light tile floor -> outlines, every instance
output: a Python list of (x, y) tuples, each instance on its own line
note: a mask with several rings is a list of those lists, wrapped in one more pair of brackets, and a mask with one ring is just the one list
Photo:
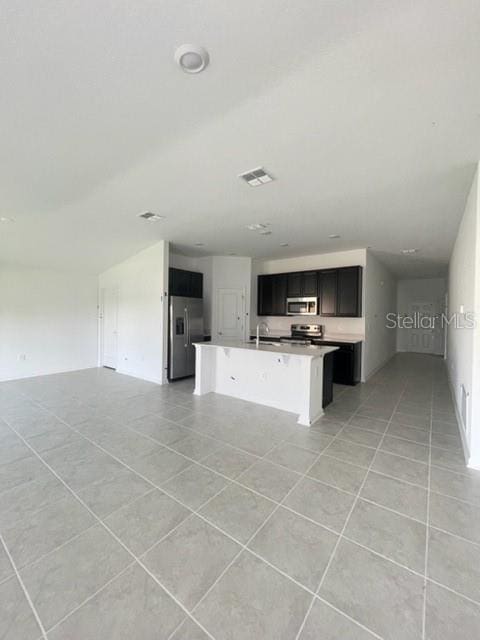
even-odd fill
[(367, 384), (353, 388), (335, 387), (335, 400), (324, 417), (310, 429), (298, 426), (293, 415), (214, 394), (194, 398), (190, 380), (161, 387), (103, 369), (88, 370), (0, 384), (0, 638), (4, 640), (168, 640), (257, 640), (366, 640), (378, 637), (391, 640), (472, 640), (480, 637), (480, 474), (465, 467), (443, 361), (435, 357), (399, 354)]

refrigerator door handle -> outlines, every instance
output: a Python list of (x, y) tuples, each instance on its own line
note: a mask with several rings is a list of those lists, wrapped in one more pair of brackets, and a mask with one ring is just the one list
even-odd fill
[(184, 343), (185, 348), (187, 348), (189, 344), (189, 327), (188, 314), (188, 310), (185, 306), (184, 311), (184, 320), (185, 326), (184, 330), (185, 338), (185, 345)]

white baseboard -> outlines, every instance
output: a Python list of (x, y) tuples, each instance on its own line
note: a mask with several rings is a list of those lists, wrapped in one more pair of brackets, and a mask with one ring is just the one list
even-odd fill
[(447, 377), (453, 402), (457, 424), (461, 439), (463, 452), (466, 463), (468, 467), (476, 468), (480, 468), (480, 460), (476, 461), (476, 465), (471, 457), (466, 437), (466, 431), (457, 402), (456, 395), (454, 391), (454, 385), (450, 375), (450, 371), (447, 364), (446, 366), (447, 370)]
[(8, 377), (0, 376), (0, 382), (5, 382), (30, 378), (60, 374), (65, 373), (69, 373), (77, 371), (82, 371), (97, 368), (95, 364), (92, 364), (88, 366), (68, 368), (54, 368), (50, 370), (44, 371), (31, 372), (21, 375), (17, 375), (13, 377)]
[(160, 385), (164, 384), (164, 382), (161, 377), (152, 377), (140, 376), (131, 371), (127, 369), (119, 368), (117, 368), (116, 371), (117, 373), (125, 375), (150, 382), (155, 383)]
[(383, 361), (374, 369), (366, 375), (365, 380), (362, 380), (362, 382), (368, 382), (369, 379), (373, 376), (381, 369), (396, 355), (397, 351), (394, 352), (394, 353), (390, 355)]

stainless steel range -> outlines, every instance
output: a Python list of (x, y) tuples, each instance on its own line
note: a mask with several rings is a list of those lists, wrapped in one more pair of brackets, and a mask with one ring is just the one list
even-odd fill
[(287, 342), (291, 344), (306, 345), (314, 344), (315, 339), (322, 339), (324, 335), (324, 325), (316, 324), (291, 324), (291, 337), (282, 337), (280, 342)]

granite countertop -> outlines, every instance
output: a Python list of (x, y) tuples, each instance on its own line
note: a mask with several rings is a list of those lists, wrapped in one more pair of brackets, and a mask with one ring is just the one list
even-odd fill
[[(329, 334), (321, 338), (313, 338), (317, 341), (335, 342), (353, 344), (365, 341), (364, 336), (356, 334)], [(278, 331), (274, 330), (269, 333), (260, 333), (260, 338), (265, 338), (274, 341), (284, 337), (290, 337), (292, 333), (285, 331)], [(249, 335), (255, 337), (255, 332), (253, 332)]]
[(352, 344), (350, 343), (355, 343), (364, 342), (365, 338), (363, 336), (357, 335), (352, 334), (352, 335), (347, 334), (335, 335), (329, 334), (331, 335), (326, 335), (320, 340), (332, 342), (347, 343)]
[(216, 347), (221, 348), (229, 348), (253, 351), (269, 352), (284, 355), (292, 355), (313, 358), (322, 357), (328, 353), (335, 351), (338, 347), (326, 346), (317, 346), (313, 345), (305, 346), (291, 345), (287, 343), (283, 343), (280, 345), (271, 345), (260, 342), (258, 348), (255, 343), (238, 341), (232, 341), (230, 342), (209, 342), (193, 343), (197, 346), (208, 348)]

